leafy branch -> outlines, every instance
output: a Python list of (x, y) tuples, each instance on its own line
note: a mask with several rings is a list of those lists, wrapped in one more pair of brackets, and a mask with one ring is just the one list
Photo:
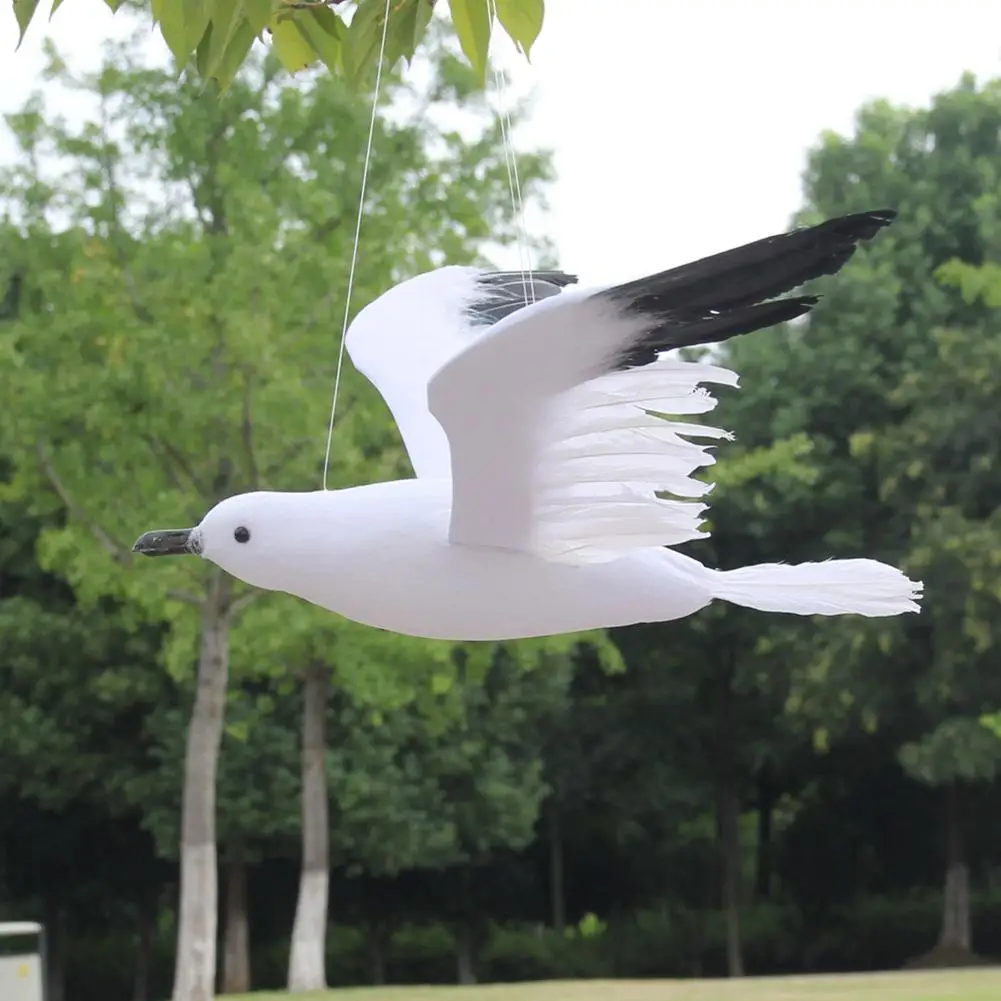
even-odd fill
[[(409, 64), (426, 36), (437, 0), (360, 0), (350, 5), (341, 0), (207, 0), (201, 3), (182, 3), (175, 0), (150, 0), (148, 10), (180, 68), (192, 62), (201, 78), (216, 81), (225, 90), (248, 58), (254, 42), (268, 38), (275, 54), (288, 72), (300, 72), (320, 61), (333, 73), (360, 85), (377, 61), (387, 9), (385, 61), (391, 67), (404, 58)], [(495, 20), (527, 58), (543, 26), (546, 0), (447, 0), (454, 31), (481, 84), (485, 83), (491, 34)], [(11, 0), (22, 40), (36, 13), (39, 0)], [(114, 12), (121, 6), (121, 0), (104, 0)], [(53, 15), (65, 1), (54, 0)], [(353, 12), (349, 21), (342, 12), (349, 6)]]
[(84, 524), (114, 561), (124, 566), (131, 562), (131, 554), (117, 543), (76, 501), (47, 454), (41, 442), (37, 446), (37, 456), (41, 472), (72, 518)]

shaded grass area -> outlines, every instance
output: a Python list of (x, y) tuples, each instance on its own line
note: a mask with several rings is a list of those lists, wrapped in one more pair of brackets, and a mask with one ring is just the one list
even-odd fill
[[(591, 981), (488, 985), (472, 988), (450, 987), (409, 987), (345, 989), (316, 994), (295, 994), (296, 1001), (878, 1001), (1001, 1001), (1001, 966), (988, 969), (805, 977), (749, 978), (744, 980), (618, 981)], [(289, 1001), (291, 995), (277, 993), (246, 995), (247, 1001)]]

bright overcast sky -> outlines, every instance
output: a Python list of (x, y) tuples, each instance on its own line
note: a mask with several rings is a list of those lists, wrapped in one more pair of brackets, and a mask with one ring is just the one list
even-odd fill
[[(552, 211), (544, 226), (556, 240), (562, 265), (590, 285), (637, 276), (782, 230), (800, 203), (805, 152), (823, 129), (850, 131), (857, 106), (877, 96), (908, 105), (924, 105), (935, 92), (953, 86), (966, 69), (983, 78), (1001, 74), (1001, 3), (994, 0), (615, 0), (548, 0), (546, 24), (530, 65), (516, 65), (517, 87), (532, 87), (538, 96), (533, 122), (519, 134), (519, 143), (544, 143), (555, 151), (558, 179), (550, 195)], [(93, 66), (115, 24), (100, 0), (69, 0), (48, 25), (41, 16), (18, 53), (10, 0), (0, 0), (0, 110), (12, 110), (37, 83), (42, 38), (48, 33), (71, 66)], [(68, 116), (81, 111), (63, 103), (58, 109)], [(9, 154), (10, 144), (0, 138), (0, 157)]]

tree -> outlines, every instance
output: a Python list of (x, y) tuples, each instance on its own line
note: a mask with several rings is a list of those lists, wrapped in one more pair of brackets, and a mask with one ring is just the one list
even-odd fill
[[(152, 516), (191, 523), (223, 495), (257, 487), (315, 484), (336, 342), (323, 342), (330, 369), (316, 365), (319, 332), (339, 328), (344, 305), (330, 287), (331, 276), (346, 274), (352, 227), (340, 225), (354, 210), (361, 181), (356, 156), (367, 130), (367, 108), (329, 76), (311, 77), (286, 90), (273, 62), (254, 63), (224, 98), (165, 72), (137, 66), (119, 49), (97, 75), (76, 81), (54, 56), (49, 76), (91, 94), (98, 106), (95, 120), (76, 132), (49, 118), (39, 97), (9, 121), (21, 150), (21, 161), (3, 177), (4, 257), (24, 285), (16, 317), (4, 325), (0, 349), (11, 361), (0, 378), (13, 417), (5, 436), (17, 466), (16, 489), (25, 499), (55, 492), (69, 516), (66, 525), (43, 532), (38, 551), (43, 562), (64, 572), (85, 605), (109, 596), (122, 600), (132, 623), (164, 619), (171, 627), (166, 663), (180, 677), (199, 664), (186, 753), (181, 832), (181, 898), (175, 999), (201, 1001), (211, 995), (215, 971), (216, 883), (215, 774), (225, 706), (230, 634), (253, 594), (194, 560), (138, 567), (129, 559), (129, 543)], [(377, 129), (369, 211), (355, 293), (361, 304), (395, 279), (447, 261), (470, 261), (481, 239), (509, 240), (514, 235), (499, 127), (476, 101), (482, 131), (472, 138), (441, 130), (428, 110), (438, 99), (464, 99), (470, 83), (446, 52), (439, 55), (425, 93), (390, 80), (390, 99), (406, 97), (417, 110)], [(347, 372), (331, 483), (391, 475), (406, 460), (375, 391)], [(541, 158), (526, 157), (520, 171), (529, 199), (547, 170)]]
[[(438, 800), (416, 781), (412, 765), (401, 771), (397, 760), (417, 732), (440, 735), (467, 723), (464, 685), (480, 685), (498, 653), (492, 644), (465, 645), (419, 640), (342, 621), (285, 595), (275, 594), (262, 597), (233, 633), (234, 659), (256, 664), (256, 670), (289, 677), (289, 665), (307, 665), (298, 673), (302, 682), (302, 865), (288, 976), (289, 990), (319, 990), (326, 984), (326, 931), (331, 842), (341, 862), (375, 877), (392, 877), (409, 868), (439, 864), (439, 834), (444, 817), (417, 819), (419, 812)], [(620, 658), (605, 636), (601, 633), (560, 636), (510, 644), (503, 651), (516, 673), (533, 671), (539, 658), (558, 657), (586, 640), (600, 664), (615, 667)], [(334, 710), (331, 717), (325, 700), (333, 684)], [(329, 827), (330, 808), (338, 819), (332, 832)], [(327, 748), (328, 721), (334, 738)]]
[[(380, 789), (383, 776), (354, 768), (347, 772), (331, 771), (327, 737), (330, 708), (328, 704), (332, 678), (336, 678), (338, 698), (359, 709), (362, 719), (413, 701), (421, 690), (447, 682), (451, 673), (448, 645), (424, 642), (335, 620), (284, 596), (274, 596), (261, 608), (243, 637), (243, 648), (256, 657), (259, 667), (271, 664), (274, 671), (288, 675), (287, 663), (306, 664), (299, 673), (301, 685), (300, 764), (301, 854), (300, 878), (290, 951), (287, 984), (291, 992), (322, 990), (327, 986), (326, 956), (331, 842), (353, 818), (345, 787), (360, 780)], [(357, 726), (335, 717), (337, 743), (345, 742)], [(332, 834), (329, 821), (331, 793), (337, 805), (338, 831)]]
[[(357, 0), (352, 5), (340, 0), (195, 0), (184, 4), (152, 0), (149, 6), (139, 0), (104, 0), (113, 12), (122, 7), (141, 9), (153, 18), (180, 69), (193, 61), (200, 75), (227, 87), (248, 58), (256, 40), (269, 40), (273, 52), (289, 72), (299, 72), (319, 60), (332, 72), (358, 82), (371, 70), (384, 43), (386, 69), (391, 69), (403, 58), (409, 64), (428, 32), (436, 0)], [(490, 39), (495, 21), (527, 57), (540, 32), (544, 17), (544, 0), (448, 0), (453, 25), (465, 55), (482, 83), (486, 75)], [(22, 39), (36, 12), (39, 0), (11, 0)], [(64, 2), (55, 0), (53, 12)]]
[[(997, 554), (1001, 536), (997, 499), (1001, 483), (994, 461), (995, 441), (992, 431), (1001, 420), (992, 385), (1001, 348), (998, 326), (1001, 285), (998, 266), (955, 259), (939, 268), (938, 278), (959, 291), (971, 312), (964, 327), (957, 324), (931, 332), (935, 355), (893, 394), (907, 416), (878, 441), (864, 438), (862, 447), (878, 456), (885, 496), (910, 516), (912, 558), (925, 576), (939, 586), (925, 639), (928, 672), (917, 693), (926, 717), (927, 733), (900, 748), (901, 763), (913, 778), (942, 791), (946, 863), (944, 915), (938, 946), (939, 954), (970, 954), (971, 944), (969, 887), (962, 805), (963, 790), (971, 784), (993, 780), (1001, 769), (1001, 739), (982, 725), (981, 716), (1001, 699), (1001, 682), (994, 681), (993, 662), (1000, 641), (995, 627), (1001, 607)], [(978, 204), (977, 224), (986, 257), (997, 252), (997, 197), (992, 189)], [(1001, 120), (1001, 89), (984, 96), (982, 115)]]
[(329, 667), (321, 663), (311, 663), (304, 672), (301, 765), (302, 867), (289, 957), (288, 988), (290, 992), (326, 989), (326, 930), (329, 898), (330, 840), (326, 758), (327, 754), (326, 725), (328, 705)]
[[(277, 680), (241, 680), (237, 669), (237, 682), (230, 687), (226, 705), (227, 725), (221, 742), (216, 793), (216, 825), (221, 861), (223, 955), (219, 983), (221, 993), (244, 993), (251, 989), (247, 870), (262, 858), (291, 854), (300, 827), (294, 804), (297, 790), (296, 701), (276, 691)], [(141, 811), (144, 827), (152, 834), (159, 857), (177, 861), (184, 775), (185, 721), (194, 692), (189, 678), (173, 685), (145, 719), (144, 734), (149, 751), (149, 768), (124, 788), (125, 799)]]
[(832, 282), (808, 322), (730, 345), (727, 356), (746, 386), (733, 405), (756, 437), (760, 456), (775, 450), (768, 441), (803, 444), (797, 467), (808, 489), (763, 493), (757, 522), (779, 552), (790, 558), (821, 558), (831, 550), (897, 561), (927, 585), (920, 618), (864, 622), (832, 622), (813, 628), (809, 654), (794, 675), (793, 698), (825, 739), (847, 725), (891, 728), (898, 738), (900, 761), (914, 778), (941, 789), (948, 850), (942, 944), (968, 949), (969, 910), (960, 838), (959, 786), (996, 775), (1001, 745), (978, 722), (1001, 698), (993, 670), (998, 593), (993, 555), (997, 548), (993, 381), (998, 299), (990, 266), (981, 266), (998, 255), (997, 162), (1001, 121), (1001, 86), (995, 81), (980, 88), (969, 77), (923, 110), (896, 109), (881, 101), (861, 109), (853, 137), (826, 135), (809, 160), (804, 220), (885, 204), (900, 210), (896, 224)]
[[(64, 997), (68, 913), (87, 900), (97, 885), (115, 898), (115, 905), (93, 910), (91, 924), (96, 932), (119, 920), (133, 925), (141, 944), (152, 920), (149, 913), (163, 886), (164, 876), (153, 855), (151, 839), (142, 837), (140, 812), (122, 793), (128, 785), (149, 775), (143, 715), (159, 703), (168, 685), (156, 659), (163, 632), (153, 623), (140, 635), (121, 628), (114, 601), (88, 610), (79, 606), (65, 580), (39, 569), (33, 555), (39, 531), (59, 516), (29, 517), (20, 503), (0, 503), (0, 745), (0, 800), (4, 801), (0, 854), (9, 868), (8, 891), (15, 899), (26, 900), (49, 929), (47, 980), (53, 1000)], [(137, 949), (136, 996), (144, 999), (146, 949)], [(93, 850), (103, 840), (105, 850)]]
[[(798, 743), (781, 714), (791, 681), (787, 663), (757, 647), (758, 640), (767, 633), (755, 612), (714, 606), (681, 625), (633, 627), (616, 634), (629, 668), (624, 678), (614, 679), (613, 690), (618, 689), (608, 725), (621, 733), (622, 746), (610, 748), (603, 767), (612, 769), (619, 780), (610, 784), (614, 815), (631, 818), (635, 837), (660, 841), (660, 860), (666, 875), (672, 866), (668, 845), (675, 844), (682, 824), (693, 834), (706, 829), (715, 856), (709, 869), (687, 872), (673, 887), (683, 903), (697, 914), (706, 909), (707, 900), (717, 900), (725, 919), (727, 969), (730, 977), (744, 976), (745, 968), (741, 938), (741, 910), (746, 901), (744, 853), (741, 830), (743, 804), (760, 786), (761, 774), (769, 766), (771, 783), (777, 784), (787, 755)], [(712, 544), (728, 564), (754, 562), (724, 548), (726, 536)], [(666, 891), (648, 869), (648, 891), (654, 899)], [(657, 849), (650, 846), (642, 852), (650, 869)]]
[(476, 983), (475, 953), (485, 934), (484, 911), (477, 885), (477, 873), (501, 851), (519, 851), (531, 844), (548, 789), (542, 769), (543, 724), (554, 706), (564, 701), (570, 678), (570, 663), (565, 651), (541, 656), (536, 664), (519, 662), (517, 645), (493, 650), (485, 674), (471, 665), (468, 650), (460, 654), (461, 725), (434, 741), (420, 757), (436, 788), (439, 815), (453, 834), (444, 867), (445, 906), (454, 926), (458, 983)]
[[(454, 678), (442, 674), (429, 698), (381, 713), (337, 694), (337, 737), (332, 746), (333, 798), (337, 822), (332, 833), (340, 857), (359, 873), (385, 880), (408, 870), (425, 870), (437, 874), (423, 896), (433, 913), (447, 915), (455, 935), (458, 982), (475, 983), (475, 950), (486, 928), (476, 877), (499, 852), (521, 851), (532, 841), (547, 787), (543, 774), (544, 725), (565, 697), (570, 677), (569, 653), (584, 637), (572, 637), (494, 647), (488, 644), (461, 647), (453, 651)], [(382, 947), (396, 916), (374, 899), (366, 914), (377, 975), (383, 977)], [(616, 654), (601, 637), (591, 637), (598, 658), (615, 667)]]

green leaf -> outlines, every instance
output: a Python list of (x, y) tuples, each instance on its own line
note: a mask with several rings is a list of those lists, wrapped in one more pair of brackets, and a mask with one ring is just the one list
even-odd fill
[(206, 0), (154, 0), (152, 7), (153, 17), (159, 24), (161, 32), (167, 45), (178, 64), (182, 67), (187, 64), (191, 54), (204, 39), (210, 23), (211, 10)]
[(306, 10), (301, 17), (296, 18), (295, 23), (299, 30), (325, 65), (333, 72), (339, 71), (343, 66), (343, 44), (345, 36), (345, 29), (343, 23), (329, 8), (323, 6)]
[(233, 739), (242, 743), (246, 743), (249, 736), (249, 726), (245, 720), (239, 720), (231, 722), (227, 722), (225, 726), (226, 735)]
[(433, 4), (428, 0), (407, 0), (395, 8), (391, 17), (386, 47), (386, 63), (389, 68), (393, 66), (403, 57), (409, 65), (421, 40), (425, 33), (433, 12)]
[[(206, 75), (216, 80), (223, 91), (227, 90), (244, 62), (249, 51), (258, 36), (246, 18), (241, 18), (232, 33), (224, 49)], [(209, 38), (208, 31), (205, 37)]]
[(544, 18), (544, 0), (496, 0), (496, 8), (498, 20), (521, 51), (528, 57), (534, 44), (542, 29)]
[(284, 67), (293, 73), (306, 69), (314, 60), (316, 55), (312, 46), (291, 18), (274, 18), (271, 25), (273, 45), (276, 54)]
[(408, 57), (408, 63), (425, 35), (433, 14), (433, 0), (415, 0), (416, 15), (413, 34), (411, 53)]
[(451, 675), (435, 674), (431, 676), (431, 690), (434, 695), (444, 695), (450, 692), (454, 683), (454, 679)]
[(207, 31), (211, 22), (211, 8), (207, 0), (185, 0), (185, 5), (188, 9), (186, 25), (187, 43), (188, 52), (186, 58), (195, 50)]
[(385, 7), (383, 0), (362, 0), (357, 7), (348, 29), (346, 43), (344, 47), (344, 65), (349, 79), (355, 83), (360, 82), (366, 72), (377, 59), (381, 40), (382, 18)]
[(414, 2), (404, 2), (391, 16), (387, 37), (385, 55), (386, 68), (393, 68), (399, 59), (405, 57), (409, 60), (412, 55), (416, 21), (418, 12), (418, 4)]
[(1001, 712), (997, 713), (981, 715), (980, 720), (981, 725), (988, 729), (992, 733), (1001, 739)]
[(53, 2), (50, 11), (50, 21), (58, 9), (62, 4), (64, 0), (53, 0)]
[(38, 0), (13, 0), (13, 6), (14, 12), (19, 28), (18, 48), (19, 48), (38, 5)]
[(214, 26), (210, 23), (196, 50), (196, 67), (199, 73), (203, 78), (208, 77), (208, 70), (214, 32)]
[(450, 8), (455, 29), (464, 53), (478, 76), (481, 85), (485, 84), (491, 28), (491, 23), (486, 0), (450, 0)]
[(208, 39), (206, 55), (203, 66), (199, 49), (199, 70), (203, 76), (214, 77), (216, 70), (241, 24), (245, 23), (242, 0), (213, 0), (210, 26), (203, 36), (203, 40)]
[(262, 33), (274, 14), (274, 6), (271, 0), (243, 0), (243, 7), (245, 16), (256, 36)]

